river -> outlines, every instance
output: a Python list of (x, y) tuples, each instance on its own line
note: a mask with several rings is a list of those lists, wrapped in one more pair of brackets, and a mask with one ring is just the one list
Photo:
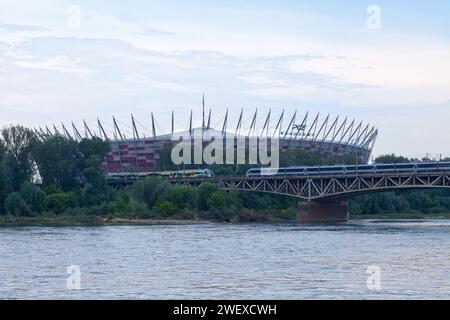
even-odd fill
[(0, 299), (302, 299), (450, 299), (450, 221), (442, 220), (389, 221), (378, 220), (364, 221), (360, 220), (338, 225), (256, 224), (222, 224), (82, 227), (36, 227), (0, 228)]

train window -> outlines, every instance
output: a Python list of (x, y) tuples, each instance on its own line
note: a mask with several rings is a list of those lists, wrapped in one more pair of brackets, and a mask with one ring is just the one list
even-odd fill
[(369, 165), (364, 165), (363, 166), (359, 166), (358, 165), (357, 170), (373, 170), (374, 167)]
[(436, 168), (437, 164), (438, 163), (420, 163), (416, 165), (418, 166), (416, 167), (421, 168)]
[(448, 162), (443, 162), (438, 164), (439, 168), (450, 168), (450, 163)]
[(328, 172), (333, 171), (331, 172), (338, 171), (342, 171), (343, 169), (343, 167), (335, 166), (337, 167), (321, 167), (320, 170), (322, 172)]
[(377, 165), (376, 164), (376, 169), (379, 170), (391, 170), (395, 169), (395, 165), (391, 164), (386, 165), (384, 164), (379, 165), (381, 164)]
[(290, 168), (284, 169), (285, 171), (290, 173), (293, 172), (297, 172), (301, 171), (300, 172), (304, 171), (304, 168), (300, 167), (298, 168)]
[(412, 163), (406, 163), (402, 164), (396, 164), (396, 167), (401, 168), (414, 168), (414, 165), (416, 164)]

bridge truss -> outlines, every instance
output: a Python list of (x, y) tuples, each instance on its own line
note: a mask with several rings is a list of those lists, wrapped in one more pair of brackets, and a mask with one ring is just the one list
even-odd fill
[(450, 172), (434, 172), (432, 173), (403, 173), (381, 174), (362, 174), (327, 176), (296, 176), (232, 177), (197, 178), (185, 179), (178, 179), (168, 180), (173, 184), (180, 184), (191, 185), (196, 187), (205, 182), (215, 183), (225, 190), (229, 190), (270, 193), (291, 196), (310, 201), (317, 200), (323, 200), (353, 195), (377, 192), (411, 189), (450, 188)]

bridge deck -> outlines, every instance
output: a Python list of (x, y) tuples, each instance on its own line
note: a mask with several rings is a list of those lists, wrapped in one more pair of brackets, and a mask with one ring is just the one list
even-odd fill
[[(262, 192), (286, 195), (308, 200), (316, 200), (368, 193), (395, 190), (425, 188), (450, 188), (450, 171), (444, 171), (440, 172), (435, 171), (431, 172), (410, 172), (337, 174), (305, 176), (300, 175), (286, 176), (274, 175), (276, 176), (258, 176), (254, 177), (240, 176), (225, 176), (194, 178), (184, 178), (168, 179), (167, 181), (172, 184), (180, 184), (191, 185), (196, 187), (205, 182), (215, 183), (225, 190), (232, 190), (258, 192)], [(122, 184), (129, 184), (130, 182)]]

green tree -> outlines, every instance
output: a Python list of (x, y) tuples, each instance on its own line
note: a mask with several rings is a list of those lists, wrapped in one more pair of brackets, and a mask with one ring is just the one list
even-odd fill
[(95, 137), (91, 139), (83, 139), (79, 144), (79, 150), (81, 157), (79, 165), (85, 179), (89, 183), (97, 190), (102, 191), (106, 189), (106, 184), (103, 172), (100, 170), (101, 164), (111, 148), (109, 141), (104, 141)]
[(27, 205), (33, 213), (40, 213), (43, 209), (44, 193), (40, 190), (41, 189), (32, 183), (27, 181), (25, 182), (24, 182), (20, 188), (20, 194), (26, 203)]
[(4, 211), (4, 203), (8, 193), (7, 190), (7, 179), (5, 175), (6, 174), (4, 156), (5, 158), (5, 150), (2, 139), (1, 141), (0, 139), (0, 213), (1, 215)]
[(266, 195), (249, 192), (241, 192), (243, 193), (239, 193), (239, 198), (240, 198), (242, 202), (244, 207), (248, 209), (254, 209), (260, 211), (270, 209), (270, 203), (269, 203), (271, 195)]
[(48, 186), (55, 185), (65, 191), (69, 191), (86, 183), (90, 183), (93, 187), (95, 191), (104, 192), (106, 186), (100, 166), (102, 161), (110, 149), (109, 141), (103, 141), (97, 138), (89, 139), (84, 139), (80, 142), (60, 136), (53, 136), (45, 139), (36, 141), (33, 150), (33, 155), (44, 186)]
[(77, 166), (79, 160), (81, 156), (78, 149), (78, 143), (74, 140), (59, 136), (51, 136), (44, 140), (40, 140), (35, 143), (33, 150), (33, 152), (42, 181), (43, 186), (47, 187), (53, 185), (66, 191), (79, 186), (82, 182), (82, 173)]
[(406, 163), (411, 162), (411, 160), (407, 158), (402, 156), (398, 156), (394, 154), (388, 154), (379, 156), (375, 159), (375, 163)]
[(129, 191), (132, 198), (145, 203), (149, 207), (147, 208), (152, 208), (155, 204), (160, 196), (166, 193), (166, 191), (169, 187), (168, 182), (162, 182), (157, 178), (152, 178), (150, 179), (136, 182), (135, 184), (129, 187)]
[(156, 205), (156, 209), (157, 211), (165, 216), (169, 216), (175, 214), (177, 211), (177, 206), (171, 202), (167, 200), (159, 200)]
[(176, 205), (178, 209), (182, 209), (186, 208), (190, 209), (195, 208), (197, 204), (198, 194), (196, 189), (191, 186), (185, 185), (177, 185), (175, 186), (170, 186), (162, 197), (167, 200)]
[(19, 125), (4, 128), (1, 132), (5, 153), (3, 156), (4, 165), (7, 169), (12, 171), (11, 179), (12, 189), (17, 192), (24, 181), (31, 181), (34, 173), (34, 164), (32, 156), (32, 146), (35, 141), (36, 140), (32, 131)]
[(77, 202), (78, 198), (74, 192), (65, 192), (55, 187), (47, 189), (44, 204), (44, 206), (47, 212), (52, 212), (56, 214), (60, 214), (64, 213), (67, 209), (76, 207), (78, 203)]
[(208, 198), (207, 203), (209, 209), (223, 209), (225, 204), (225, 197), (223, 193), (221, 192), (214, 192), (210, 194)]
[(198, 191), (199, 196), (198, 203), (198, 209), (201, 210), (207, 211), (209, 208), (208, 200), (211, 194), (215, 193), (216, 192), (220, 192), (220, 188), (215, 184), (207, 182), (200, 184)]
[(146, 204), (142, 202), (137, 201), (133, 199), (131, 199), (129, 206), (129, 215), (136, 218), (144, 218), (148, 216), (149, 212), (149, 210)]
[(117, 196), (115, 201), (114, 203), (115, 211), (122, 214), (129, 210), (130, 198), (128, 194), (123, 192)]
[(5, 201), (5, 210), (7, 214), (19, 216), (19, 215), (23, 215), (26, 216), (31, 214), (31, 211), (29, 207), (25, 201), (22, 197), (19, 192), (13, 192), (8, 195)]

